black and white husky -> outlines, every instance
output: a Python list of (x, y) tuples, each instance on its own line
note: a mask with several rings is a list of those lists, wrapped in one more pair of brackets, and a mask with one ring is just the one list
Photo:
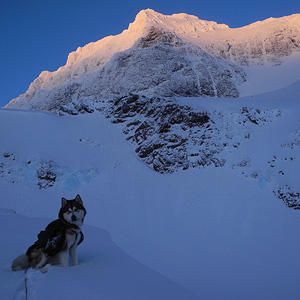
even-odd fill
[(77, 246), (83, 241), (84, 237), (81, 229), (86, 213), (81, 197), (78, 194), (75, 199), (71, 200), (62, 199), (62, 205), (59, 214), (59, 219), (52, 222), (42, 231), (38, 235), (38, 240), (33, 245), (29, 247), (26, 253), (16, 258), (12, 264), (12, 269), (16, 271), (29, 268), (30, 267), (38, 269), (48, 264), (67, 266), (69, 265), (68, 255), (69, 253), (74, 266), (78, 264), (77, 253)]

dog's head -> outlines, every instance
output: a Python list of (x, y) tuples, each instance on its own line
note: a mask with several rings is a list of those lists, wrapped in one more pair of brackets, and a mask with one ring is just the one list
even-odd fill
[(75, 199), (69, 200), (62, 198), (62, 206), (59, 213), (59, 218), (71, 224), (73, 224), (79, 227), (82, 226), (86, 213), (86, 209), (84, 208), (82, 200), (80, 196), (81, 195), (77, 195)]

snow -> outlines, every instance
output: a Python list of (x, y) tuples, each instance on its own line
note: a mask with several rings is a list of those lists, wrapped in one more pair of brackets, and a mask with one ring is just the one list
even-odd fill
[[(41, 228), (45, 227), (50, 220), (39, 218), (30, 218), (0, 209), (0, 231), (2, 237), (7, 237), (7, 228), (20, 229), (14, 232), (14, 239), (10, 238), (1, 248), (1, 266), (0, 275), (2, 283), (0, 294), (0, 299), (14, 299), (18, 300), (29, 299), (80, 299), (84, 298), (89, 299), (164, 299), (170, 297), (174, 299), (196, 299), (193, 295), (163, 276), (136, 261), (115, 245), (106, 231), (90, 226), (84, 226), (86, 241), (79, 249), (80, 265), (67, 268), (46, 266), (42, 271), (30, 269), (26, 272), (11, 272), (9, 262), (14, 256), (18, 255), (21, 248), (26, 249), (28, 242), (34, 242), (34, 231), (38, 232)], [(25, 278), (26, 280), (27, 298), (25, 298)]]
[[(129, 143), (122, 131), (122, 124), (113, 124), (100, 112), (61, 117), (50, 113), (1, 109), (0, 114), (0, 185), (0, 225), (1, 239), (0, 276), (2, 284), (0, 299), (24, 299), (24, 281), (27, 276), (29, 299), (115, 299), (298, 299), (300, 291), (298, 284), (300, 261), (299, 211), (288, 207), (275, 193), (279, 188), (286, 189), (288, 185), (294, 193), (299, 193), (299, 146), (300, 142), (299, 113), (299, 82), (278, 91), (236, 99), (180, 98), (177, 102), (211, 114), (218, 113), (223, 116), (223, 122), (233, 124), (242, 108), (265, 110), (270, 122), (250, 127), (249, 138), (241, 139), (245, 131), (234, 126), (233, 142), (240, 142), (239, 147), (233, 151), (223, 150), (222, 155), (227, 161), (223, 167), (190, 168), (184, 171), (180, 170), (171, 174), (159, 174), (145, 164), (136, 155), (133, 144)], [(11, 272), (10, 266), (13, 259), (24, 252), (35, 240), (37, 234), (51, 221), (57, 217), (61, 197), (72, 198), (80, 193), (87, 210), (84, 228), (85, 240), (78, 248), (79, 265), (74, 267), (47, 267), (47, 273), (29, 269), (26, 275), (22, 272)], [(53, 171), (59, 175), (51, 187), (40, 189), (36, 175), (38, 162), (48, 163), (52, 161)], [(276, 118), (277, 110), (282, 114)]]
[(299, 81), (300, 71), (299, 73), (300, 63), (300, 53), (295, 53), (285, 59), (285, 63), (279, 66), (275, 65), (269, 63), (262, 66), (253, 66), (244, 67), (244, 71), (246, 72), (247, 76), (246, 82), (242, 84), (239, 88), (240, 96), (242, 97), (252, 95), (256, 95), (281, 89), (294, 83)]

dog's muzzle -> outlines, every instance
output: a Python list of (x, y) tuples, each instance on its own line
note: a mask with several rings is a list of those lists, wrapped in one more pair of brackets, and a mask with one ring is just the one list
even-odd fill
[(75, 215), (72, 215), (71, 219), (73, 223), (74, 222), (78, 220), (77, 219)]

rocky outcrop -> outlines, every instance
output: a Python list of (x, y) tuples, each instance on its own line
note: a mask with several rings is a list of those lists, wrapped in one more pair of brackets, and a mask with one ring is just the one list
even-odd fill
[[(233, 152), (237, 150), (242, 142), (249, 139), (254, 128), (265, 126), (281, 115), (280, 110), (268, 110), (244, 107), (237, 111), (211, 112), (201, 111), (185, 105), (181, 105), (174, 99), (168, 99), (156, 97), (148, 97), (132, 94), (104, 101), (86, 101), (83, 108), (81, 104), (73, 102), (60, 108), (57, 113), (61, 115), (69, 114), (74, 115), (101, 111), (112, 123), (117, 124), (122, 128), (127, 140), (133, 144), (138, 157), (156, 171), (160, 173), (172, 173), (181, 169), (200, 168), (211, 165), (218, 167), (224, 166), (226, 161), (222, 156), (223, 151)], [(246, 162), (233, 167), (238, 169), (247, 166)]]
[(285, 186), (280, 186), (277, 190), (273, 191), (274, 195), (285, 203), (288, 207), (299, 210), (300, 208), (300, 194), (299, 190), (295, 190), (297, 189), (288, 185), (283, 185)]
[(166, 32), (162, 29), (155, 26), (151, 26), (146, 36), (145, 37), (141, 37), (134, 45), (134, 47), (141, 48), (147, 48), (159, 43), (161, 44), (168, 45), (179, 46), (183, 44), (182, 40), (175, 35), (175, 34), (170, 32)]

